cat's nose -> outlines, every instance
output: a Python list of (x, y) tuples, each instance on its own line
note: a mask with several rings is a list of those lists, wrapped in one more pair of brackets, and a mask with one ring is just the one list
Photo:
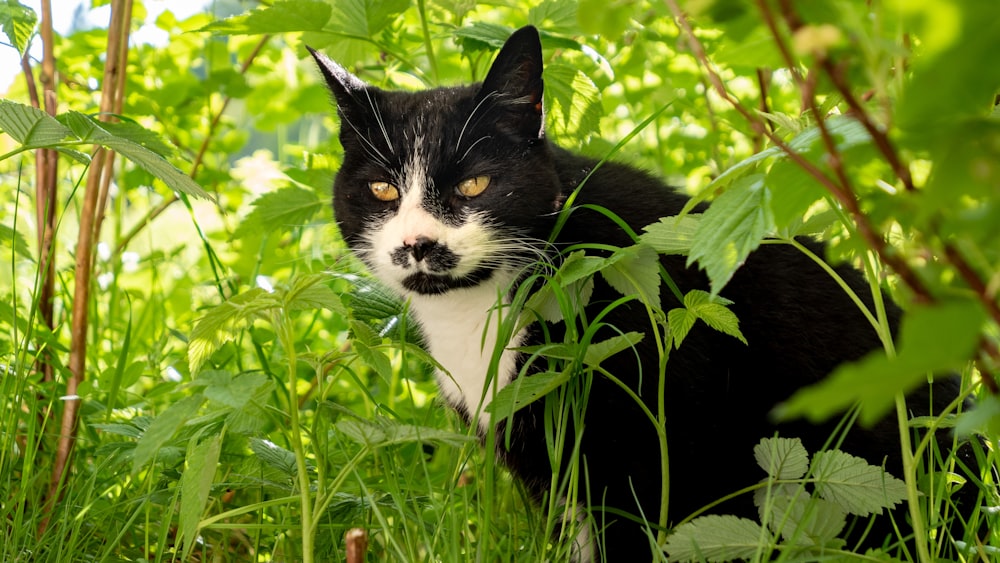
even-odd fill
[(422, 236), (418, 236), (411, 244), (407, 245), (412, 255), (417, 262), (419, 262), (433, 250), (438, 244), (436, 240)]

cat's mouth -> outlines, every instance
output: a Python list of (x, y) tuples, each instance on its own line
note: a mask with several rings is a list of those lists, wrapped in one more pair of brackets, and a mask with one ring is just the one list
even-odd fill
[(479, 268), (466, 275), (460, 277), (422, 272), (413, 273), (405, 277), (401, 283), (406, 290), (424, 295), (439, 295), (455, 289), (473, 287), (490, 278), (492, 274), (492, 270), (488, 268)]

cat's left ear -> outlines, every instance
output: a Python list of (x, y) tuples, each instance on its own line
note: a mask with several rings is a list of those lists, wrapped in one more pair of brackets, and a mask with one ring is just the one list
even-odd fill
[(526, 26), (514, 32), (501, 49), (493, 63), (483, 83), (477, 99), (481, 100), (495, 95), (497, 104), (505, 113), (497, 125), (516, 133), (532, 139), (541, 139), (544, 135), (543, 88), (542, 69), (542, 52), (538, 30), (532, 26)]
[(307, 49), (314, 59), (321, 71), (328, 86), (332, 92), (337, 103), (338, 109), (343, 112), (356, 105), (355, 95), (367, 88), (367, 84), (349, 72), (344, 68), (323, 54), (307, 46)]

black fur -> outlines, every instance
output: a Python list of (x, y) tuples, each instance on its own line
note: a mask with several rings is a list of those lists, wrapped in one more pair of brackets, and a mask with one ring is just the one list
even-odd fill
[[(345, 158), (334, 187), (335, 217), (346, 241), (357, 249), (372, 218), (392, 213), (396, 204), (375, 201), (364, 187), (371, 181), (397, 182), (422, 126), (431, 190), (423, 206), (446, 222), (459, 225), (469, 211), (485, 212), (497, 227), (546, 241), (565, 202), (597, 163), (550, 144), (543, 134), (541, 50), (536, 30), (527, 27), (515, 33), (498, 56), (483, 84), (410, 93), (390, 92), (368, 87), (326, 59), (316, 55), (337, 101)], [(666, 387), (667, 429), (670, 463), (670, 522), (675, 522), (708, 503), (765, 477), (754, 461), (751, 449), (763, 436), (801, 437), (810, 452), (818, 451), (833, 431), (833, 423), (815, 426), (801, 422), (776, 425), (767, 416), (771, 409), (798, 389), (819, 380), (840, 364), (881, 348), (879, 338), (851, 300), (820, 267), (789, 245), (766, 245), (754, 252), (721, 293), (732, 305), (749, 345), (698, 323), (668, 361)], [(604, 529), (605, 558), (612, 561), (649, 560), (648, 542), (641, 527), (600, 509), (602, 505), (638, 515), (633, 495), (640, 499), (642, 512), (655, 523), (660, 499), (660, 466), (656, 435), (644, 415), (624, 392), (605, 378), (595, 378), (590, 389), (581, 452), (589, 482), (594, 517)], [(554, 249), (580, 242), (627, 246), (634, 242), (604, 215), (581, 207), (584, 203), (610, 209), (636, 230), (663, 217), (677, 214), (688, 200), (656, 179), (631, 167), (608, 162), (596, 170), (581, 189)], [(545, 401), (537, 401), (514, 415), (510, 449), (498, 446), (498, 455), (539, 500), (547, 493), (551, 476), (543, 429)], [(655, 413), (657, 352), (649, 336), (636, 347), (610, 359), (602, 365), (635, 390)], [(854, 428), (841, 448), (901, 476), (900, 447), (894, 418), (867, 428)], [(959, 392), (955, 381), (947, 379), (935, 385), (932, 402), (927, 387), (911, 394), (908, 405), (915, 416), (943, 409)], [(666, 256), (661, 261), (682, 292), (709, 286), (703, 272), (685, 266), (684, 257)], [(635, 302), (613, 310), (603, 322), (620, 330), (648, 332), (648, 317)], [(491, 279), (488, 269), (461, 279), (419, 279), (406, 289), (419, 293), (440, 293)], [(489, 189), (477, 198), (464, 198), (447, 188), (466, 178), (486, 174), (494, 179)], [(598, 279), (587, 313), (591, 316), (620, 295)], [(861, 296), (869, 295), (869, 286), (857, 270), (841, 265), (836, 272)], [(757, 518), (748, 494), (719, 507), (719, 511)], [(664, 311), (680, 306), (670, 291), (660, 292)], [(888, 302), (890, 325), (898, 327), (900, 309)], [(546, 326), (550, 338), (561, 340), (563, 325)], [(536, 325), (526, 345), (540, 341), (542, 330)], [(822, 256), (823, 246), (807, 241), (813, 251)]]

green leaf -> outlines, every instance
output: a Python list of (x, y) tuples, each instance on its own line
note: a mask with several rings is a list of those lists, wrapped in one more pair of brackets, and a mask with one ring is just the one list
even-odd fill
[(770, 193), (764, 184), (764, 176), (755, 174), (740, 179), (714, 202), (704, 214), (695, 234), (688, 261), (688, 266), (697, 261), (706, 272), (711, 282), (712, 293), (717, 295), (753, 250), (759, 246), (765, 235), (774, 230), (774, 221), (770, 209)]
[(656, 252), (650, 247), (641, 244), (620, 249), (611, 257), (606, 260), (607, 267), (600, 269), (601, 276), (615, 289), (626, 296), (638, 293), (644, 302), (657, 309), (660, 307), (660, 289), (659, 258)]
[(37, 108), (8, 100), (2, 99), (0, 103), (0, 128), (21, 145), (33, 147), (48, 147), (66, 139), (72, 133), (69, 129), (47, 113)]
[[(588, 278), (581, 280), (575, 280), (565, 285), (560, 285), (561, 294), (557, 294), (555, 286), (558, 282), (558, 278), (546, 284), (530, 296), (525, 305), (525, 309), (538, 315), (542, 320), (552, 323), (557, 323), (565, 321), (564, 314), (568, 310), (574, 315), (588, 304), (594, 288), (593, 278)], [(560, 295), (569, 301), (563, 307), (560, 302)], [(524, 315), (524, 319), (535, 320), (529, 315)]]
[(373, 369), (376, 373), (386, 381), (391, 381), (393, 371), (391, 363), (387, 355), (382, 350), (377, 347), (371, 346), (359, 340), (355, 340), (352, 344), (352, 348), (362, 360), (367, 365)]
[(603, 341), (589, 344), (586, 349), (584, 357), (584, 362), (587, 366), (596, 367), (605, 360), (618, 353), (632, 348), (644, 339), (644, 334), (639, 332), (629, 332), (622, 334), (616, 335)]
[(101, 122), (101, 127), (113, 136), (139, 145), (165, 158), (175, 156), (178, 152), (177, 148), (169, 142), (161, 135), (142, 126), (138, 122), (120, 118), (124, 120), (117, 122)]
[(24, 56), (26, 50), (37, 21), (37, 16), (33, 10), (16, 0), (8, 0), (4, 3), (0, 3), (0, 28), (8, 38), (10, 44), (16, 48), (20, 56)]
[(380, 447), (410, 443), (441, 444), (456, 447), (461, 447), (478, 440), (475, 436), (435, 428), (405, 424), (379, 419), (375, 422), (352, 418), (339, 421), (334, 425), (338, 431), (357, 443), (373, 447)]
[(470, 24), (454, 30), (453, 35), (462, 46), (464, 51), (469, 52), (484, 50), (499, 50), (514, 31), (511, 27), (485, 22), (477, 21)]
[[(171, 189), (204, 199), (211, 199), (210, 195), (206, 192), (191, 178), (154, 151), (128, 138), (115, 136), (104, 128), (103, 124), (86, 115), (71, 111), (62, 116), (68, 126), (82, 141), (103, 146), (120, 154), (165, 183)], [(136, 134), (133, 127), (130, 136), (134, 138)]]
[(203, 392), (205, 397), (215, 402), (234, 408), (242, 408), (251, 399), (258, 389), (267, 384), (269, 380), (266, 375), (259, 373), (241, 374), (234, 376), (230, 372), (213, 370), (200, 373), (199, 381), (204, 379), (209, 382)]
[(671, 310), (667, 314), (668, 326), (671, 336), (675, 348), (679, 348), (686, 336), (696, 323), (698, 318), (696, 313), (686, 308), (676, 308)]
[[(247, 35), (272, 34), (307, 31), (321, 31), (331, 19), (333, 9), (330, 3), (316, 0), (287, 0), (274, 3), (273, 5), (253, 10), (245, 14), (227, 18), (204, 27), (197, 31), (206, 31), (221, 35)], [(364, 33), (360, 28), (358, 32)]]
[(287, 477), (292, 478), (296, 476), (297, 472), (296, 458), (294, 453), (275, 444), (271, 441), (257, 438), (249, 438), (249, 446), (251, 450), (257, 458), (263, 465), (276, 470)]
[(295, 187), (286, 187), (273, 192), (265, 193), (252, 202), (253, 210), (243, 219), (232, 238), (240, 238), (252, 233), (256, 234), (280, 231), (290, 231), (296, 228), (305, 226), (312, 218), (318, 212), (323, 208), (324, 204), (313, 191)]
[(685, 308), (676, 308), (668, 312), (668, 324), (675, 347), (679, 347), (684, 339), (695, 324), (697, 320), (701, 320), (714, 329), (734, 337), (746, 344), (746, 340), (739, 329), (739, 321), (735, 314), (726, 307), (732, 302), (701, 290), (691, 290), (684, 298)]
[(577, 67), (557, 60), (546, 65), (544, 70), (545, 90), (549, 118), (546, 123), (553, 127), (553, 133), (557, 136), (570, 136), (578, 139), (598, 134), (600, 129), (600, 121), (603, 116), (600, 100), (600, 92), (592, 80)]
[(767, 174), (767, 184), (772, 190), (771, 208), (773, 212), (776, 228), (783, 229), (792, 226), (802, 219), (811, 206), (823, 199), (827, 192), (814, 177), (809, 174), (799, 165), (789, 160), (783, 160), (774, 164)]
[(190, 338), (188, 350), (189, 368), (192, 374), (196, 373), (203, 363), (224, 343), (232, 339), (233, 334), (249, 320), (258, 316), (269, 309), (276, 308), (279, 304), (271, 294), (260, 288), (254, 288), (235, 296), (223, 303), (210, 309), (196, 322)]
[(814, 422), (822, 421), (860, 401), (862, 406), (860, 417), (861, 424), (869, 426), (882, 418), (889, 410), (897, 393), (908, 390), (922, 381), (931, 373), (940, 373), (957, 368), (971, 359), (978, 345), (985, 314), (977, 302), (969, 300), (958, 300), (930, 306), (917, 306), (906, 313), (901, 324), (897, 357), (890, 358), (880, 351), (873, 352), (860, 361), (844, 364), (820, 383), (802, 389), (777, 408), (775, 414), (781, 419), (803, 416)]
[(685, 306), (709, 326), (718, 331), (736, 338), (747, 345), (746, 340), (739, 329), (739, 321), (735, 314), (726, 307), (733, 302), (700, 290), (691, 290), (684, 298)]
[(658, 253), (668, 255), (685, 255), (689, 254), (694, 238), (695, 233), (701, 220), (701, 214), (691, 214), (683, 216), (678, 216), (661, 218), (659, 222), (643, 227), (644, 233), (640, 238), (641, 243), (650, 246)]
[(199, 394), (183, 398), (173, 404), (155, 418), (139, 440), (133, 453), (133, 475), (142, 469), (165, 444), (173, 437), (177, 430), (194, 416), (204, 401), (203, 397)]
[(380, 337), (395, 339), (404, 338), (408, 341), (413, 342), (419, 340), (419, 333), (413, 325), (409, 325), (407, 334), (402, 334), (402, 328), (406, 325), (404, 317), (405, 311), (405, 306), (398, 296), (375, 279), (367, 276), (354, 278), (354, 290), (350, 293), (342, 296), (342, 302), (353, 318), (366, 324), (373, 328)]
[(207, 504), (221, 451), (221, 435), (214, 435), (189, 450), (186, 460), (186, 468), (181, 477), (180, 483), (181, 493), (179, 516), (179, 540), (184, 546), (182, 559), (187, 559), (198, 533), (198, 524)]
[(685, 562), (707, 561), (712, 562), (722, 562), (740, 559), (752, 559), (757, 552), (763, 531), (758, 524), (748, 519), (727, 515), (711, 515), (697, 518), (676, 528), (664, 547), (672, 561)]
[(582, 251), (577, 251), (572, 253), (565, 259), (558, 272), (556, 278), (559, 284), (564, 287), (571, 283), (591, 277), (609, 264), (609, 260), (615, 260), (620, 258), (620, 255), (614, 255), (608, 259), (595, 256), (588, 256)]
[(905, 483), (888, 474), (882, 468), (870, 465), (865, 460), (837, 450), (816, 453), (813, 459), (811, 475), (815, 482), (816, 491), (822, 498), (835, 503), (849, 513), (858, 515), (881, 514), (883, 510), (905, 500), (907, 495)]
[(809, 466), (808, 453), (798, 438), (763, 438), (754, 449), (754, 456), (759, 466), (766, 471), (771, 478), (782, 480), (791, 480), (803, 478)]
[(775, 157), (784, 154), (781, 147), (773, 146), (752, 155), (727, 169), (710, 182), (708, 186), (703, 189), (702, 193), (711, 193), (718, 189), (729, 185), (741, 177), (755, 168), (761, 162), (771, 157)]
[(846, 526), (847, 513), (836, 503), (820, 498), (814, 498), (799, 490), (783, 489), (779, 488), (780, 493), (771, 497), (765, 505), (766, 511), (762, 510), (762, 518), (771, 530), (782, 537), (787, 544), (798, 546), (817, 546), (838, 547), (844, 541), (836, 539)]
[(492, 401), (485, 407), (485, 411), (489, 413), (496, 419), (507, 418), (519, 410), (550, 393), (570, 379), (570, 372), (565, 370), (561, 372), (548, 371), (527, 376), (518, 377), (498, 391)]
[(0, 224), (0, 243), (9, 247), (18, 255), (29, 260), (33, 260), (34, 258), (31, 253), (25, 238), (20, 233), (4, 224)]
[(289, 311), (304, 310), (327, 309), (339, 315), (346, 315), (346, 310), (338, 294), (333, 291), (327, 284), (330, 277), (326, 274), (309, 274), (295, 277), (292, 281), (291, 286), (284, 293), (284, 308)]

